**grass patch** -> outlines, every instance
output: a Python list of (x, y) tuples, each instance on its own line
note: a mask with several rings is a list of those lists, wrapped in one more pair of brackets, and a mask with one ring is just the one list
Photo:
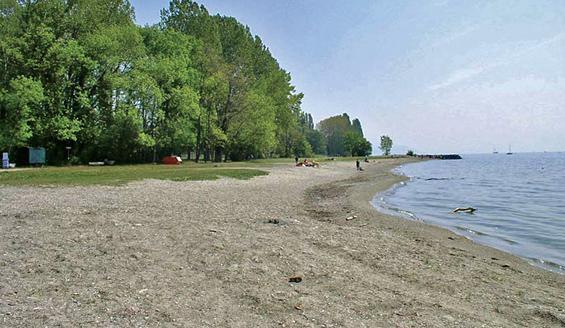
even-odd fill
[(24, 185), (39, 186), (62, 185), (122, 185), (129, 182), (147, 179), (154, 179), (178, 181), (213, 180), (224, 177), (246, 180), (258, 176), (266, 175), (269, 173), (262, 170), (245, 168), (219, 167), (204, 166), (200, 167), (189, 165), (170, 166), (160, 165), (130, 165), (126, 166), (92, 167), (85, 166), (71, 167), (57, 167), (43, 168), (1, 173), (0, 178), (0, 185), (22, 186)]
[[(36, 169), (25, 169), (21, 171), (9, 172), (0, 172), (0, 185), (22, 186), (26, 185), (37, 186), (49, 186), (66, 185), (70, 186), (81, 185), (122, 185), (129, 182), (147, 179), (154, 179), (180, 181), (213, 180), (223, 177), (227, 177), (244, 180), (259, 176), (269, 174), (262, 168), (268, 168), (279, 165), (294, 166), (294, 158), (276, 158), (274, 159), (260, 159), (242, 162), (214, 163), (195, 163), (191, 161), (187, 161), (178, 166), (158, 165), (147, 164), (143, 165), (127, 165), (95, 167), (84, 166), (64, 167), (51, 167)], [(316, 157), (308, 159), (320, 162), (345, 161), (354, 161), (364, 157), (335, 157), (332, 161), (331, 157)], [(385, 159), (391, 157), (372, 156), (368, 159)]]

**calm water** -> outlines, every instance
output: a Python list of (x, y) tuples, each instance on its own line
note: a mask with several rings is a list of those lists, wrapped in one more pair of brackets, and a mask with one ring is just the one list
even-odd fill
[[(402, 166), (397, 171), (409, 177), (409, 181), (375, 197), (373, 204), (380, 210), (416, 220), (420, 220), (444, 227), (478, 242), (515, 254), (549, 270), (565, 273), (565, 153), (507, 154), (472, 155), (463, 156), (463, 160), (447, 161), (430, 161)], [(450, 213), (455, 207), (477, 207), (475, 214)]]

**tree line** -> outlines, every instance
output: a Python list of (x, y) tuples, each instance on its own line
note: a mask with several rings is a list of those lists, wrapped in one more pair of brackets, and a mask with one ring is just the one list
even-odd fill
[(261, 39), (234, 18), (210, 14), (205, 7), (190, 0), (172, 0), (167, 8), (162, 10), (160, 22), (153, 26), (138, 27), (134, 21), (134, 9), (127, 0), (2, 0), (0, 7), (0, 150), (14, 150), (20, 147), (37, 146), (47, 147), (49, 162), (63, 162), (66, 158), (66, 149), (70, 146), (75, 162), (85, 162), (107, 158), (123, 162), (149, 162), (169, 154), (195, 154), (195, 158), (216, 161), (271, 157), (309, 156), (313, 153), (335, 155), (370, 153), (370, 144), (364, 139), (359, 119), (352, 122), (344, 115), (337, 132), (330, 132), (328, 120), (321, 121), (316, 129), (311, 115), (301, 109), (302, 95), (291, 83), (291, 75), (281, 68)]
[(358, 118), (351, 121), (348, 113), (343, 113), (345, 114), (330, 117), (321, 121), (317, 126), (318, 130), (326, 144), (326, 154), (332, 156), (344, 156), (348, 155), (353, 156), (361, 156), (370, 155), (372, 152), (372, 145), (364, 136), (361, 124)]

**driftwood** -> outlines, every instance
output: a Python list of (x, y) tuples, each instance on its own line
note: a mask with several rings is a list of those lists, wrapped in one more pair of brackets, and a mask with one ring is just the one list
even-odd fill
[(464, 208), (457, 208), (453, 210), (453, 213), (458, 213), (460, 212), (472, 214), (476, 211), (476, 209), (471, 207), (468, 207)]

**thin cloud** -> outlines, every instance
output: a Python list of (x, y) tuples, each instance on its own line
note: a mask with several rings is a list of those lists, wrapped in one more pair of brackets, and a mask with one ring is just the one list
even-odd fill
[(483, 24), (474, 24), (458, 30), (431, 43), (424, 48), (435, 48), (450, 43), (470, 34), (478, 30), (482, 25)]
[(487, 71), (516, 60), (532, 51), (548, 46), (563, 40), (565, 37), (565, 32), (556, 35), (550, 38), (542, 40), (530, 46), (514, 52), (511, 56), (504, 56), (492, 61), (490, 65), (477, 65), (465, 68), (459, 69), (450, 74), (444, 81), (432, 85), (427, 89), (430, 91), (435, 91), (449, 87), (453, 85), (473, 78)]
[(467, 80), (472, 78), (484, 72), (487, 68), (479, 67), (473, 68), (466, 68), (458, 70), (454, 72), (444, 81), (433, 85), (429, 87), (429, 90), (435, 91), (450, 86), (459, 82)]

